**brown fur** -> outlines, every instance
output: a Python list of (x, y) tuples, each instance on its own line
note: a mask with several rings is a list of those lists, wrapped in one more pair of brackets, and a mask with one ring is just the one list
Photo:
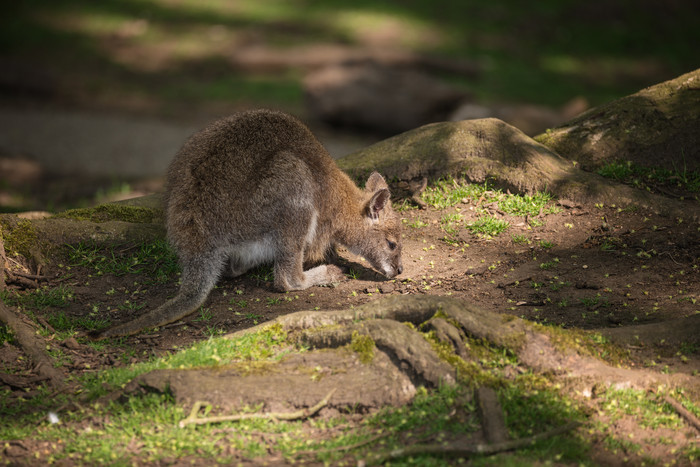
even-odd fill
[(336, 164), (306, 126), (286, 113), (264, 110), (239, 113), (216, 122), (192, 136), (174, 158), (168, 170), (165, 201), (168, 238), (178, 253), (183, 271), (181, 288), (177, 295), (163, 305), (130, 322), (103, 331), (97, 337), (104, 337), (133, 334), (147, 327), (160, 326), (180, 319), (193, 311), (203, 303), (227, 264), (230, 276), (240, 275), (253, 266), (266, 262), (274, 262), (275, 287), (280, 290), (297, 290), (344, 280), (342, 272), (335, 265), (320, 265), (304, 271), (303, 264), (320, 264), (337, 243), (364, 257), (376, 268), (389, 278), (401, 273), (401, 242), (399, 218), (391, 208), (387, 184), (376, 171), (370, 176), (364, 190), (360, 190)]

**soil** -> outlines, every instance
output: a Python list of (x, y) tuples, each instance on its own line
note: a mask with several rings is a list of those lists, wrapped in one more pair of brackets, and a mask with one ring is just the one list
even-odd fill
[[(440, 294), (460, 298), (484, 308), (566, 328), (596, 329), (613, 328), (672, 320), (700, 313), (699, 292), (700, 231), (694, 221), (611, 207), (581, 206), (560, 207), (561, 211), (537, 219), (543, 226), (530, 228), (523, 217), (501, 216), (512, 224), (507, 231), (493, 238), (479, 237), (462, 228), (451, 238), (441, 227), (441, 219), (447, 214), (460, 212), (466, 225), (478, 217), (473, 205), (465, 203), (445, 210), (408, 209), (401, 213), (404, 220), (403, 259), (405, 272), (395, 280), (386, 280), (361, 259), (341, 250), (339, 263), (353, 278), (332, 287), (317, 287), (303, 291), (284, 293), (275, 291), (264, 270), (235, 279), (222, 279), (205, 304), (206, 318), (193, 314), (187, 319), (159, 330), (157, 334), (135, 336), (128, 339), (130, 347), (152, 354), (182, 346), (206, 336), (213, 328), (229, 333), (296, 311), (341, 309), (359, 305), (385, 295), (400, 294)], [(48, 287), (63, 285), (72, 288), (74, 296), (69, 306), (59, 309), (48, 308), (38, 313), (44, 316), (61, 311), (73, 317), (85, 316), (96, 306), (112, 322), (128, 320), (161, 303), (177, 291), (176, 277), (164, 284), (154, 284), (152, 278), (143, 275), (95, 276), (93, 270), (72, 266), (69, 272), (50, 263), (48, 274), (61, 273), (62, 279), (49, 281)], [(663, 358), (664, 362), (683, 372), (690, 365)], [(110, 364), (109, 351), (97, 357)], [(129, 246), (120, 249), (128, 255)]]
[[(494, 238), (472, 235), (464, 226), (478, 217), (474, 204), (466, 201), (446, 210), (404, 208), (403, 274), (394, 280), (387, 280), (367, 266), (363, 260), (341, 250), (339, 263), (352, 277), (334, 287), (320, 287), (284, 294), (275, 291), (264, 269), (231, 280), (223, 279), (211, 294), (202, 312), (153, 332), (129, 337), (122, 344), (109, 344), (98, 352), (71, 339), (60, 344), (69, 357), (61, 368), (67, 377), (127, 365), (171, 352), (213, 335), (235, 332), (296, 311), (348, 309), (390, 295), (449, 295), (486, 309), (549, 325), (590, 330), (634, 329), (635, 325), (666, 322), (700, 313), (700, 230), (694, 220), (659, 216), (646, 211), (606, 206), (561, 204), (557, 213), (531, 218), (504, 215), (511, 228)], [(67, 257), (50, 262), (43, 274), (57, 277), (41, 285), (70, 287), (74, 294), (66, 308), (46, 308), (35, 313), (41, 323), (60, 311), (73, 318), (85, 317), (96, 309), (112, 323), (129, 320), (176, 294), (177, 276), (159, 284), (150, 276), (138, 274), (100, 276), (88, 268), (70, 266)], [(666, 373), (695, 374), (700, 369), (699, 330), (682, 333), (676, 338), (672, 332), (660, 334), (652, 341), (634, 341), (625, 348), (629, 351), (628, 366)], [(622, 419), (618, 433), (632, 433), (643, 450), (662, 460), (667, 453), (652, 441), (659, 434), (647, 427), (635, 426)], [(33, 371), (15, 348), (6, 343), (0, 354), (0, 363), (8, 372), (26, 376)], [(464, 215), (464, 225), (451, 235), (442, 230), (441, 218), (454, 212)], [(607, 464), (614, 456), (602, 448), (599, 460)], [(367, 399), (383, 391), (380, 383), (372, 392), (365, 386)], [(34, 390), (17, 389), (17, 394), (26, 397)], [(119, 251), (127, 255), (131, 247), (125, 244)], [(387, 401), (377, 396), (377, 407)]]

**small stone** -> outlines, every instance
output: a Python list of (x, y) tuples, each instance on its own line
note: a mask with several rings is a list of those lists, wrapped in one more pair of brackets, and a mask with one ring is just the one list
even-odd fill
[(63, 341), (63, 345), (67, 348), (71, 350), (78, 350), (82, 347), (80, 345), (74, 337), (69, 337)]

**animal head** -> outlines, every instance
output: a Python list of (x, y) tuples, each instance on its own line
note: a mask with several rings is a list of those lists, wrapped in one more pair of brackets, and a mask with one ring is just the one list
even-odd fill
[(359, 253), (367, 259), (373, 267), (390, 279), (402, 273), (401, 249), (402, 251), (400, 228), (401, 224), (399, 216), (392, 208), (390, 200), (390, 192), (384, 179), (379, 173), (375, 172), (370, 175), (365, 186), (365, 201), (363, 209), (363, 221), (366, 227)]

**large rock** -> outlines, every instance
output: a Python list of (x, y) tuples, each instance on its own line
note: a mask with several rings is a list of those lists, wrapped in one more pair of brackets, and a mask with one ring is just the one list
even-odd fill
[(700, 170), (700, 68), (675, 79), (650, 87), (631, 95), (592, 109), (563, 125), (537, 137), (537, 140), (564, 157), (578, 162), (584, 169), (593, 170), (609, 162), (621, 160), (628, 160), (644, 166), (660, 166), (681, 172), (685, 170)]
[[(561, 156), (526, 135), (516, 128), (496, 119), (481, 119), (455, 122), (434, 123), (400, 134), (337, 160), (340, 167), (356, 179), (360, 179), (376, 169), (390, 179), (410, 180), (422, 177), (433, 179), (449, 176), (462, 176), (474, 183), (490, 182), (498, 187), (519, 193), (532, 193), (538, 191), (548, 191), (560, 197), (579, 202), (587, 202), (648, 207), (654, 211), (670, 213), (685, 209), (664, 198), (617, 183), (581, 169), (579, 165)], [(686, 207), (697, 213), (697, 206)]]
[(458, 107), (448, 119), (454, 121), (487, 118), (497, 118), (519, 129), (529, 136), (535, 136), (550, 128), (558, 126), (572, 119), (588, 109), (589, 105), (583, 97), (577, 97), (568, 102), (562, 107), (557, 109), (543, 106), (524, 104), (498, 104), (486, 106), (470, 102), (465, 102)]
[(368, 129), (384, 133), (393, 134), (431, 122), (445, 120), (452, 111), (459, 105), (465, 94), (417, 70), (385, 66), (370, 62), (333, 65), (312, 73), (304, 80), (305, 97), (311, 114), (320, 120), (336, 125)]

